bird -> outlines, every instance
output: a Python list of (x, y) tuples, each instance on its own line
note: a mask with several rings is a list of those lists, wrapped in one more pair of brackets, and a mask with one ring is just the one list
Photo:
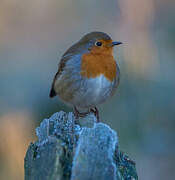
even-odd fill
[(50, 98), (57, 96), (61, 99), (64, 103), (73, 108), (76, 119), (83, 117), (90, 113), (94, 113), (98, 122), (100, 122), (99, 113), (97, 106), (103, 103), (112, 96), (114, 95), (119, 84), (120, 76), (120, 72), (119, 67), (113, 55), (113, 47), (123, 43), (118, 41), (113, 41), (111, 37), (107, 34), (103, 32), (99, 32), (95, 31), (87, 34), (83, 36), (80, 40), (70, 47), (62, 56), (60, 61), (58, 65), (58, 70), (54, 77), (51, 87), (50, 94), (49, 93)]

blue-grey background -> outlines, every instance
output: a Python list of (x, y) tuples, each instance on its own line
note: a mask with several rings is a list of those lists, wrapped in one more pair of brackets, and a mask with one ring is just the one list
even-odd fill
[(87, 0), (76, 0), (72, 1), (66, 0), (37, 0), (33, 1), (11, 0), (1, 0), (0, 3), (0, 180), (23, 180), (23, 161), (27, 147), (31, 141), (35, 140), (35, 129), (41, 120), (50, 116), (55, 112), (61, 110), (72, 111), (57, 99), (49, 99), (48, 95), (53, 77), (57, 69), (57, 65), (61, 56), (65, 51), (69, 47), (78, 40), (85, 34), (92, 31), (103, 31), (111, 35), (114, 40), (122, 41), (123, 45), (115, 49), (115, 55), (121, 70), (121, 81), (116, 95), (105, 104), (100, 107), (100, 113), (103, 121), (108, 124), (119, 133), (120, 148), (136, 161), (137, 169), (140, 180), (171, 179), (175, 176), (174, 166), (175, 156), (174, 157), (175, 147), (174, 139), (175, 133), (175, 23), (175, 0), (131, 0)]

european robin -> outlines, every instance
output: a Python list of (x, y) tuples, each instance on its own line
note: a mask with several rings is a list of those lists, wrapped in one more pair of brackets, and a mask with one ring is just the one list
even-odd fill
[[(61, 100), (67, 104), (73, 107), (76, 118), (84, 116), (91, 112), (95, 114), (99, 123), (99, 115), (98, 110), (96, 106), (104, 102), (113, 95), (117, 88), (119, 83), (119, 74), (120, 76), (119, 68), (113, 56), (113, 46), (122, 44), (120, 42), (112, 41), (111, 37), (105, 33), (101, 32), (91, 32), (83, 37), (76, 43), (67, 50), (63, 55), (61, 59), (58, 67), (58, 71), (55, 76), (52, 85), (50, 93), (51, 98), (58, 95)], [(86, 110), (86, 112), (80, 112), (80, 108)]]

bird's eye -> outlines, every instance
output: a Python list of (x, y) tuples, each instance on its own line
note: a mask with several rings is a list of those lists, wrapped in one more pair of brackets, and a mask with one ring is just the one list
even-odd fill
[(96, 43), (95, 41), (95, 45), (98, 46), (102, 46), (102, 42), (97, 41)]

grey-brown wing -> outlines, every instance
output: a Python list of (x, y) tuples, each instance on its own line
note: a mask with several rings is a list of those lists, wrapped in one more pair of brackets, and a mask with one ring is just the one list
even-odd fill
[(58, 77), (62, 72), (66, 64), (67, 60), (68, 60), (73, 56), (71, 55), (75, 55), (75, 52), (78, 53), (80, 52), (82, 48), (83, 48), (85, 47), (81, 44), (83, 43), (79, 43), (79, 42), (75, 44), (70, 47), (63, 55), (61, 60), (60, 61), (58, 68), (58, 72), (56, 73), (54, 78), (52, 84), (50, 92), (50, 95), (49, 95), (51, 98), (55, 96), (56, 96), (56, 91), (55, 93), (54, 86), (55, 82)]
[(54, 86), (55, 82), (58, 77), (62, 72), (68, 59), (69, 59), (69, 56), (63, 56), (61, 60), (60, 61), (59, 65), (58, 66), (58, 70), (54, 77), (51, 88), (49, 96), (51, 98), (55, 96), (56, 96), (56, 91), (55, 93)]

